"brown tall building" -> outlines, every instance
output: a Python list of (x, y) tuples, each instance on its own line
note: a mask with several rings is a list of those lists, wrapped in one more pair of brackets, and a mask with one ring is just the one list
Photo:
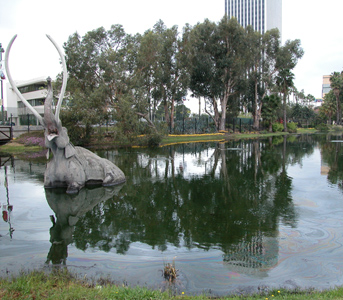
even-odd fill
[(330, 83), (330, 79), (331, 75), (325, 75), (323, 76), (322, 93), (322, 98), (324, 98), (324, 97), (331, 89)]

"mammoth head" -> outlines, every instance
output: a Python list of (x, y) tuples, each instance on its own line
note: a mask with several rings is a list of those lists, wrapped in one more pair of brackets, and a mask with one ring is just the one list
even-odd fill
[(57, 119), (53, 112), (53, 94), (50, 76), (47, 80), (48, 93), (44, 103), (44, 116), (43, 120), (45, 128), (46, 145), (48, 148), (55, 149), (56, 147), (60, 149), (65, 149), (65, 157), (68, 158), (75, 154), (75, 149), (70, 143), (70, 142), (66, 127), (62, 127), (61, 120)]

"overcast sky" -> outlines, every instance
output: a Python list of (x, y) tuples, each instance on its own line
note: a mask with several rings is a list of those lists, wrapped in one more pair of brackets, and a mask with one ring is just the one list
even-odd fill
[[(94, 1), (80, 0), (57, 0), (53, 1), (39, 0), (0, 0), (0, 41), (5, 49), (13, 35), (19, 34), (11, 49), (10, 66), (12, 77), (16, 80), (26, 80), (43, 76), (50, 76), (54, 78), (61, 70), (58, 53), (44, 34), (49, 34), (61, 47), (71, 34), (78, 32), (82, 37), (86, 32), (102, 26), (108, 30), (112, 24), (121, 24), (128, 34), (142, 33), (151, 28), (160, 19), (169, 27), (178, 24), (180, 32), (186, 23), (193, 25), (206, 19), (217, 22), (224, 16), (224, 0), (175, 0), (171, 1), (153, 0), (122, 0), (98, 0)], [(283, 42), (288, 39), (300, 39), (305, 53), (295, 70), (295, 85), (300, 92), (303, 88), (306, 94), (311, 94), (317, 98), (321, 97), (322, 81), (322, 76), (333, 72), (343, 70), (343, 34), (341, 20), (343, 1), (337, 0), (316, 1), (312, 0), (283, 0), (283, 25), (282, 32)]]

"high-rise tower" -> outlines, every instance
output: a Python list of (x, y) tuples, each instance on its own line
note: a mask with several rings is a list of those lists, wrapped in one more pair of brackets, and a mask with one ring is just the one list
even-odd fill
[(268, 30), (274, 28), (278, 28), (280, 32), (280, 38), (282, 34), (282, 0), (225, 0), (225, 14), (228, 18), (235, 17), (240, 25), (241, 24), (244, 28), (250, 25), (257, 31), (264, 33)]

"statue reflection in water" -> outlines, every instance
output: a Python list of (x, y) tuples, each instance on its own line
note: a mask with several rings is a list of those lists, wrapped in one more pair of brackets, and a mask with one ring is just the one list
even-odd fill
[(47, 257), (46, 264), (61, 265), (66, 265), (66, 261), (68, 256), (68, 245), (73, 242), (73, 237), (74, 227), (80, 217), (93, 208), (101, 202), (104, 202), (117, 195), (122, 186), (105, 187), (84, 188), (77, 194), (72, 195), (66, 194), (64, 189), (45, 189), (46, 198), (49, 205), (54, 212), (55, 216), (51, 215), (52, 226), (50, 229), (50, 238), (51, 246)]

